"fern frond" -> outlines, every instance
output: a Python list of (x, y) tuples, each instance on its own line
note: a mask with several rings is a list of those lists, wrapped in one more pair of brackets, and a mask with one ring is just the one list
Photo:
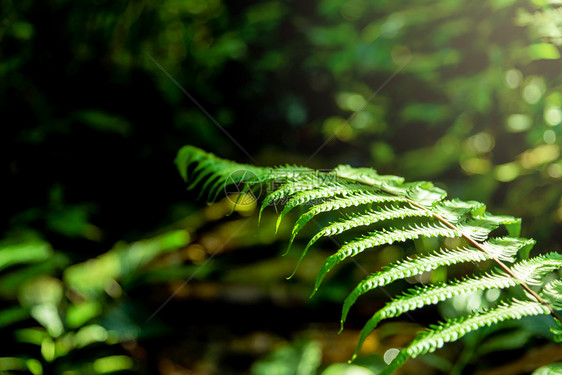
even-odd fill
[(457, 224), (459, 222), (463, 220), (469, 215), (476, 217), (483, 215), (486, 209), (486, 207), (483, 203), (475, 201), (469, 201), (465, 202), (456, 198), (454, 199), (442, 202), (441, 204), (435, 207), (434, 212), (453, 224)]
[(258, 222), (260, 222), (262, 213), (265, 208), (277, 202), (282, 200), (287, 197), (289, 197), (298, 192), (308, 191), (316, 189), (322, 186), (323, 183), (309, 175), (295, 181), (286, 183), (278, 187), (278, 189), (273, 191), (266, 196), (263, 201), (259, 211)]
[[(396, 317), (406, 312), (443, 301), (462, 294), (478, 290), (505, 289), (521, 283), (538, 284), (545, 275), (554, 270), (562, 267), (562, 255), (557, 253), (548, 253), (550, 254), (519, 262), (512, 267), (518, 279), (513, 278), (510, 274), (502, 270), (495, 270), (490, 273), (472, 277), (468, 277), (461, 281), (454, 281), (430, 286), (416, 287), (389, 302), (374, 314), (361, 331), (358, 345), (355, 354), (357, 354), (363, 342), (382, 320)], [(346, 301), (341, 320), (342, 328), (351, 305)], [(351, 303), (356, 301), (352, 299)]]
[[(464, 262), (479, 262), (489, 259), (486, 254), (476, 249), (470, 248), (465, 249), (451, 250), (446, 250), (413, 259), (408, 259), (398, 262), (392, 266), (386, 268), (382, 271), (372, 275), (360, 283), (350, 294), (346, 299), (343, 306), (342, 319), (342, 325), (345, 320), (350, 308), (360, 296), (378, 287), (382, 287), (400, 279), (403, 279), (421, 274), (441, 267)], [(557, 253), (551, 253), (546, 255), (537, 257), (523, 261), (513, 266), (514, 273), (519, 276), (518, 281), (532, 284), (536, 284), (536, 280), (543, 276), (547, 273), (562, 266), (561, 255)], [(514, 282), (519, 282), (510, 275)]]
[(384, 186), (394, 186), (403, 184), (404, 178), (398, 176), (388, 175), (379, 175), (373, 168), (355, 168), (348, 165), (340, 165), (334, 169), (334, 173), (340, 178), (355, 181), (359, 183), (380, 188)]
[(406, 348), (402, 350), (389, 366), (382, 371), (381, 375), (390, 374), (403, 364), (406, 360), (435, 350), (442, 347), (445, 343), (458, 340), (466, 334), (479, 328), (492, 325), (507, 320), (516, 320), (524, 317), (545, 314), (549, 314), (550, 310), (541, 303), (533, 301), (521, 301), (514, 298), (512, 301), (503, 303), (497, 307), (487, 311), (470, 315), (469, 317), (449, 320), (424, 332)]
[(409, 277), (420, 275), (443, 266), (447, 266), (460, 263), (471, 262), (480, 262), (490, 259), (485, 253), (473, 248), (462, 248), (453, 250), (447, 249), (414, 258), (408, 258), (401, 260), (390, 266), (384, 267), (382, 271), (373, 274), (361, 281), (353, 291), (348, 296), (344, 302), (341, 323), (343, 324), (351, 307), (359, 297), (369, 291), (379, 287), (383, 287), (397, 280), (405, 279)]
[(323, 186), (323, 189), (296, 193), (291, 198), (286, 204), (283, 210), (279, 215), (276, 224), (276, 232), (284, 216), (297, 206), (304, 205), (310, 202), (338, 196), (343, 197), (349, 196), (359, 192), (364, 191), (365, 187), (358, 184), (347, 182), (343, 183), (335, 184), (330, 184), (327, 186)]
[(246, 189), (254, 185), (259, 184), (271, 178), (270, 168), (263, 168), (245, 164), (240, 164), (219, 158), (212, 154), (191, 146), (185, 146), (179, 152), (175, 161), (183, 178), (187, 181), (188, 177), (188, 169), (194, 163), (198, 164), (192, 172), (191, 182), (187, 189), (193, 189), (203, 181), (206, 180), (203, 186), (200, 190), (200, 195), (207, 190), (209, 200), (214, 199), (220, 192), (220, 187), (229, 184), (244, 184)]
[(546, 284), (541, 293), (544, 298), (556, 309), (558, 310), (562, 309), (562, 280), (556, 279)]
[[(422, 238), (462, 238), (466, 246), (453, 249), (429, 249), (427, 253), (400, 260), (367, 277), (357, 285), (344, 302), (341, 321), (342, 327), (352, 306), (360, 296), (376, 288), (439, 268), (467, 262), (476, 263), (488, 261), (496, 266), (494, 270), (468, 276), (460, 280), (450, 280), (436, 285), (418, 286), (401, 295), (395, 296), (368, 321), (361, 332), (357, 351), (368, 335), (382, 320), (396, 317), (406, 312), (444, 301), (460, 294), (493, 288), (503, 290), (513, 287), (521, 287), (529, 300), (513, 300), (486, 311), (447, 321), (426, 331), (401, 352), (384, 373), (390, 373), (408, 359), (437, 349), (447, 342), (454, 341), (471, 331), (506, 320), (541, 314), (552, 314), (560, 327), (562, 319), (555, 309), (562, 309), (562, 279), (547, 282), (540, 292), (536, 292), (552, 271), (562, 266), (562, 254), (554, 253), (528, 258), (529, 252), (536, 241), (520, 237), (521, 219), (509, 216), (493, 215), (486, 211), (486, 205), (476, 201), (446, 200), (446, 192), (429, 182), (405, 182), (402, 177), (379, 174), (372, 168), (354, 168), (347, 165), (340, 165), (330, 172), (319, 172), (306, 168), (290, 165), (271, 168), (257, 167), (225, 160), (191, 146), (180, 149), (176, 162), (183, 178), (190, 183), (188, 188), (192, 189), (202, 184), (201, 191), (209, 191), (209, 199), (215, 199), (224, 185), (242, 185), (244, 191), (256, 191), (266, 186), (267, 193), (259, 210), (258, 223), (266, 206), (282, 203), (286, 204), (277, 219), (276, 230), (284, 218), (296, 207), (311, 206), (294, 222), (288, 245), (288, 252), (296, 237), (307, 224), (318, 216), (353, 208), (354, 214), (345, 213), (343, 219), (332, 221), (320, 228), (308, 241), (297, 263), (297, 267), (310, 248), (321, 239), (346, 233), (362, 227), (367, 231), (364, 235), (347, 242), (326, 259), (319, 271), (313, 289), (314, 294), (324, 278), (336, 265), (349, 258), (375, 247)], [(493, 231), (501, 226), (508, 232), (506, 237), (493, 236)], [(555, 328), (555, 338), (562, 340), (562, 329)]]
[(388, 187), (388, 191), (390, 191), (394, 194), (401, 195), (405, 195), (410, 200), (416, 202), (416, 203), (425, 207), (433, 207), (437, 203), (442, 201), (447, 195), (445, 191), (436, 187), (430, 182), (422, 181), (424, 182), (417, 182), (405, 184), (401, 187), (391, 186)]
[(364, 213), (354, 214), (334, 223), (330, 224), (322, 229), (315, 235), (312, 238), (307, 245), (307, 250), (316, 242), (323, 237), (337, 235), (349, 230), (362, 226), (368, 226), (384, 220), (400, 219), (418, 217), (431, 217), (431, 214), (425, 211), (414, 208), (390, 205), (390, 207), (380, 207), (375, 210), (369, 210)]
[(488, 213), (477, 217), (472, 217), (466, 221), (457, 224), (457, 226), (463, 233), (477, 241), (485, 241), (490, 233), (501, 225), (503, 225), (507, 228), (514, 228), (510, 231), (514, 231), (518, 232), (517, 228), (520, 226), (521, 219), (508, 216), (497, 216)]
[(318, 274), (315, 284), (313, 294), (317, 291), (323, 279), (330, 270), (335, 266), (347, 258), (352, 257), (362, 252), (366, 249), (382, 245), (389, 245), (395, 242), (403, 242), (407, 240), (412, 240), (423, 236), (430, 237), (456, 237), (460, 236), (459, 231), (450, 228), (439, 222), (424, 224), (416, 224), (400, 229), (390, 228), (372, 232), (362, 238), (346, 243), (334, 254), (328, 257)]
[[(414, 208), (390, 206), (391, 207), (381, 207), (376, 210), (369, 210), (363, 214), (356, 214), (347, 218), (331, 224), (324, 228), (311, 239), (302, 252), (293, 273), (289, 278), (293, 276), (302, 260), (305, 256), (312, 245), (323, 237), (336, 235), (360, 226), (368, 226), (384, 220), (400, 219), (418, 217), (429, 217), (430, 215), (425, 211)], [(290, 247), (295, 236), (292, 236), (288, 246)]]
[(371, 204), (391, 202), (405, 202), (406, 200), (402, 197), (397, 197), (386, 193), (364, 190), (365, 191), (354, 192), (342, 199), (331, 200), (311, 207), (308, 211), (299, 217), (292, 230), (289, 246), (290, 246), (301, 229), (312, 219), (319, 214), (351, 207), (356, 206)]
[[(357, 355), (361, 347), (366, 339), (382, 320), (396, 317), (410, 311), (441, 302), (458, 295), (478, 290), (496, 289), (503, 289), (517, 285), (514, 279), (505, 273), (499, 273), (471, 278), (458, 282), (451, 282), (440, 285), (417, 287), (409, 290), (409, 292), (397, 297), (388, 303), (374, 314), (367, 322), (361, 331), (356, 350), (352, 358), (352, 361)], [(345, 317), (342, 317), (342, 330)]]
[(369, 186), (373, 186), (397, 196), (402, 196), (415, 201), (420, 205), (429, 207), (442, 200), (446, 197), (446, 192), (443, 190), (434, 186), (431, 182), (424, 182), (404, 183), (404, 179), (396, 176), (386, 176), (378, 175), (374, 169), (368, 168), (353, 168), (348, 165), (339, 166), (334, 170), (339, 178), (356, 181)]
[(491, 259), (497, 259), (509, 262), (513, 262), (515, 258), (516, 254), (527, 251), (535, 245), (536, 241), (532, 239), (505, 237), (499, 238), (491, 238), (487, 241), (480, 244), (483, 251), (490, 256)]
[[(379, 286), (383, 286), (393, 281), (421, 274), (421, 273), (435, 269), (441, 266), (454, 264), (462, 262), (478, 262), (490, 259), (497, 259), (511, 262), (514, 261), (515, 254), (523, 249), (534, 246), (535, 241), (530, 239), (503, 237), (501, 238), (492, 238), (481, 245), (486, 251), (473, 248), (456, 250), (449, 250), (445, 252), (442, 250), (426, 256), (416, 258), (412, 260), (408, 258), (404, 261), (399, 261), (396, 266), (385, 269), (385, 271), (374, 274), (362, 281), (344, 302), (344, 308), (349, 304), (353, 304), (358, 297), (366, 292)], [(344, 247), (337, 253), (328, 258), (324, 266), (327, 270), (321, 269), (314, 287), (316, 292), (323, 278), (329, 270), (343, 259), (339, 260), (337, 258)], [(301, 261), (309, 247), (309, 243), (301, 256), (299, 262)], [(391, 280), (385, 283), (379, 283), (381, 280)], [(345, 245), (352, 245), (356, 242), (354, 242)], [(378, 246), (375, 244), (369, 247)]]
[(562, 267), (562, 254), (552, 252), (547, 254), (537, 256), (527, 260), (524, 260), (512, 265), (511, 269), (516, 278), (521, 282), (531, 285), (538, 285), (542, 284), (546, 275), (553, 271)]

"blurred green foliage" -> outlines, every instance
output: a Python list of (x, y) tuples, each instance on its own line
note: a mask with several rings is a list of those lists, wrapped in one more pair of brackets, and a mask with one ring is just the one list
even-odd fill
[[(105, 373), (134, 368), (134, 362), (129, 356), (117, 355), (104, 357), (102, 352), (98, 352), (92, 359), (73, 360), (70, 354), (76, 351), (87, 350), (95, 343), (115, 344), (136, 339), (141, 331), (133, 316), (124, 315), (125, 321), (116, 322), (112, 312), (123, 307), (112, 305), (108, 297), (118, 301), (122, 293), (122, 285), (127, 286), (127, 279), (138, 278), (147, 263), (163, 253), (175, 250), (189, 243), (189, 237), (185, 231), (174, 231), (153, 239), (141, 241), (128, 245), (122, 244), (97, 258), (64, 268), (70, 263), (68, 257), (54, 251), (49, 245), (41, 241), (23, 242), (17, 247), (7, 244), (0, 247), (0, 253), (5, 257), (4, 266), (6, 272), (0, 279), (2, 286), (2, 297), (7, 300), (17, 299), (20, 305), (0, 311), (0, 329), (7, 330), (22, 347), (4, 349), (18, 355), (18, 350), (28, 349), (20, 353), (21, 357), (5, 357), (0, 359), (0, 371), (29, 369), (33, 374), (51, 373)], [(9, 327), (20, 321), (27, 322), (32, 319), (40, 326)], [(41, 262), (52, 263), (51, 267), (38, 267), (32, 264)], [(69, 358), (63, 361), (54, 362), (59, 358)], [(36, 358), (31, 354), (38, 350)], [(25, 259), (21, 254), (29, 254)], [(52, 260), (58, 258), (56, 262), (48, 262)], [(62, 278), (56, 277), (62, 272)]]
[(320, 371), (321, 359), (321, 346), (316, 342), (305, 342), (295, 341), (294, 343), (280, 348), (275, 351), (268, 357), (255, 363), (252, 367), (252, 375), (359, 375), (374, 375), (384, 367), (384, 362), (379, 358), (371, 358), (361, 366), (354, 364), (334, 364)]
[[(106, 373), (120, 370), (171, 373), (181, 365), (198, 373), (246, 372), (257, 355), (240, 362), (224, 359), (233, 349), (209, 345), (208, 351), (187, 345), (194, 354), (186, 360), (159, 354), (163, 343), (152, 346), (150, 337), (161, 337), (175, 349), (184, 343), (169, 332), (196, 332), (197, 325), (179, 329), (194, 308), (177, 303), (171, 312), (138, 329), (187, 276), (211, 282), (194, 285), (186, 298), (222, 300), (215, 283), (263, 283), (259, 290), (283, 305), (308, 294), (306, 277), (284, 289), (272, 275), (290, 271), (292, 261), (270, 260), (280, 248), (267, 233), (254, 237), (253, 222), (235, 235), (243, 221), (228, 218), (225, 225), (216, 222), (228, 212), (225, 202), (203, 209), (186, 193), (172, 162), (178, 148), (188, 142), (227, 158), (243, 161), (248, 157), (176, 86), (154, 61), (173, 77), (261, 165), (296, 163), (324, 169), (342, 163), (374, 167), (381, 172), (438, 182), (453, 196), (488, 202), (491, 211), (524, 217), (524, 235), (539, 239), (538, 249), (557, 249), (562, 239), (562, 160), (560, 156), (562, 105), (560, 60), (562, 13), (555, 0), (497, 0), (469, 2), (455, 0), (387, 1), (348, 0), (229, 2), (218, 0), (111, 1), (5, 0), (0, 5), (0, 108), (3, 114), (3, 135), (0, 139), (2, 195), (0, 262), (0, 330), (7, 339), (1, 348), (0, 372)], [(346, 282), (328, 285), (317, 308), (345, 293)], [(402, 248), (381, 250), (381, 257), (395, 258), (405, 254)], [(221, 259), (199, 268), (217, 250)], [(373, 267), (387, 260), (361, 260)], [(228, 256), (231, 249), (242, 249), (239, 256)]]

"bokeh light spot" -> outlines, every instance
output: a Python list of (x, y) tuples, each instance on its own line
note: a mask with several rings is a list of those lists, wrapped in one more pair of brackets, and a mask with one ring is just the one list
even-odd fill
[(545, 88), (544, 82), (540, 79), (535, 77), (531, 80), (529, 84), (527, 84), (523, 90), (523, 98), (530, 104), (534, 104), (538, 102), (542, 96), (544, 92)]
[(488, 159), (480, 158), (470, 158), (461, 162), (461, 166), (465, 172), (467, 172), (469, 175), (474, 174), (483, 174), (489, 171), (491, 167), (491, 163)]
[(362, 95), (355, 93), (342, 93), (338, 95), (336, 100), (338, 105), (341, 109), (353, 111), (358, 111), (362, 109), (365, 105), (366, 101)]
[(468, 138), (467, 141), (467, 145), (471, 151), (480, 154), (488, 152), (492, 150), (495, 145), (495, 140), (493, 136), (487, 132), (481, 132), (477, 134)]
[(547, 124), (551, 126), (555, 126), (559, 124), (562, 120), (562, 110), (560, 107), (556, 106), (548, 106), (545, 108), (544, 115), (544, 119)]
[(522, 74), (519, 70), (515, 69), (511, 69), (506, 72), (505, 77), (506, 83), (508, 87), (514, 89), (520, 86), (523, 79), (523, 75)]
[(557, 139), (556, 134), (553, 130), (546, 130), (543, 134), (543, 138), (546, 144), (553, 144), (555, 143)]
[(395, 348), (390, 348), (392, 349), (389, 349), (385, 352), (383, 357), (386, 364), (390, 364), (398, 355), (400, 351), (399, 350)]
[(366, 112), (360, 112), (353, 116), (353, 117), (350, 122), (353, 127), (357, 129), (362, 129), (366, 128), (370, 124), (374, 122), (373, 117), (370, 113)]
[(508, 117), (506, 125), (507, 130), (511, 132), (519, 132), (524, 131), (530, 128), (531, 124), (531, 120), (529, 116), (524, 114), (513, 114)]
[(518, 177), (520, 172), (520, 167), (514, 162), (503, 164), (504, 165), (498, 165), (495, 169), (495, 177), (498, 181), (507, 182), (511, 181)]
[(520, 155), (520, 160), (521, 166), (527, 169), (531, 169), (537, 167), (541, 165), (555, 160), (559, 158), (560, 152), (558, 145), (540, 145), (535, 148), (528, 150), (524, 152)]
[(485, 297), (489, 302), (493, 302), (497, 300), (500, 296), (501, 293), (499, 289), (491, 289), (487, 291), (486, 292)]
[(554, 163), (548, 166), (547, 171), (548, 175), (553, 178), (558, 179), (562, 178), (562, 165), (559, 161), (558, 163)]

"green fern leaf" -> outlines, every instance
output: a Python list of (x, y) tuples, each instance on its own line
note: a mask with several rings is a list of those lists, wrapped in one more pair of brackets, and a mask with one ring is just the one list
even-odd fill
[(352, 358), (352, 361), (356, 358), (363, 343), (371, 332), (375, 329), (382, 320), (393, 318), (412, 310), (420, 308), (432, 304), (436, 304), (449, 298), (465, 293), (477, 290), (496, 289), (494, 288), (503, 289), (517, 285), (514, 279), (504, 273), (500, 273), (471, 278), (458, 282), (450, 282), (442, 285), (438, 285), (422, 287), (417, 287), (409, 290), (409, 292), (397, 297), (380, 309), (370, 318), (361, 331), (356, 350)]
[(445, 343), (457, 340), (466, 334), (479, 328), (492, 325), (502, 321), (520, 319), (526, 316), (531, 316), (545, 314), (549, 314), (550, 310), (544, 305), (538, 302), (513, 299), (511, 302), (504, 303), (493, 309), (483, 312), (474, 314), (466, 318), (449, 320), (423, 333), (406, 348), (402, 350), (389, 366), (383, 370), (382, 375), (387, 375), (392, 373), (408, 359), (430, 352), (442, 347)]
[(338, 235), (346, 231), (362, 226), (368, 226), (384, 220), (400, 219), (416, 217), (431, 217), (431, 214), (426, 211), (420, 210), (416, 208), (392, 206), (388, 207), (380, 207), (375, 210), (369, 210), (364, 213), (355, 214), (337, 222), (331, 224), (325, 227), (316, 234), (309, 242), (306, 248), (310, 248), (313, 244), (323, 237)]
[(395, 281), (418, 275), (438, 268), (444, 266), (467, 262), (481, 262), (490, 258), (484, 253), (474, 248), (463, 248), (451, 250), (449, 249), (417, 257), (412, 259), (408, 258), (401, 260), (377, 273), (371, 275), (359, 283), (355, 289), (351, 292), (344, 302), (341, 323), (343, 324), (351, 307), (359, 297), (369, 291), (379, 287), (383, 287)]
[[(461, 281), (450, 282), (439, 285), (416, 287), (401, 296), (397, 297), (385, 305), (382, 309), (378, 310), (366, 324), (361, 332), (354, 358), (356, 356), (363, 342), (382, 320), (396, 317), (408, 311), (421, 308), (429, 304), (434, 304), (459, 295), (477, 290), (500, 289), (505, 289), (521, 283), (533, 284), (537, 285), (545, 275), (562, 266), (562, 255), (557, 253), (548, 253), (550, 254), (519, 262), (512, 267), (518, 279), (514, 278), (503, 270), (497, 270), (490, 273), (474, 277), (468, 277)], [(342, 330), (350, 305), (347, 300), (342, 313)], [(350, 302), (354, 302), (353, 298)]]
[[(547, 254), (534, 257), (530, 259), (524, 260), (512, 265), (511, 270), (518, 280), (529, 285), (538, 285), (542, 284), (546, 275), (554, 270), (562, 267), (562, 254), (552, 252)], [(548, 286), (555, 288), (556, 282), (552, 282), (547, 285)]]
[(558, 320), (560, 319), (555, 318), (554, 320), (556, 325), (557, 326), (553, 327), (550, 329), (554, 336), (554, 341), (558, 343), (562, 343), (562, 321)]
[(526, 251), (534, 246), (535, 240), (531, 239), (507, 237), (502, 237), (500, 238), (491, 238), (487, 241), (481, 244), (482, 249), (489, 255), (491, 259), (497, 259), (509, 262), (513, 262), (517, 253)]
[(263, 211), (266, 207), (293, 195), (298, 192), (309, 191), (318, 188), (322, 186), (322, 182), (309, 176), (303, 178), (293, 182), (282, 184), (278, 189), (273, 191), (266, 196), (263, 201), (259, 212), (258, 223), (261, 219), (261, 216)]
[(319, 214), (342, 209), (350, 207), (376, 203), (391, 202), (405, 202), (404, 198), (394, 196), (384, 193), (373, 191), (362, 191), (358, 192), (354, 192), (342, 199), (332, 200), (316, 205), (311, 208), (297, 220), (292, 230), (291, 237), (289, 243), (289, 248), (292, 243), (299, 232), (309, 221)]
[(416, 239), (422, 236), (431, 237), (457, 237), (461, 234), (456, 230), (452, 229), (438, 222), (426, 224), (416, 224), (400, 229), (393, 229), (377, 231), (372, 232), (360, 239), (345, 244), (334, 254), (327, 259), (318, 274), (313, 291), (316, 292), (325, 276), (333, 267), (349, 257), (352, 257), (362, 252), (366, 249), (382, 245), (389, 245), (395, 242), (401, 242)]
[(388, 175), (379, 175), (373, 168), (354, 168), (348, 165), (340, 165), (334, 169), (334, 174), (340, 178), (355, 181), (359, 183), (380, 188), (384, 186), (391, 186), (400, 185), (404, 182), (404, 178), (398, 176)]
[(545, 298), (554, 308), (558, 310), (562, 309), (562, 280), (556, 279), (546, 284), (541, 293)]
[(365, 187), (357, 184), (349, 183), (342, 184), (337, 184), (325, 186), (320, 190), (301, 192), (294, 194), (286, 204), (283, 210), (279, 215), (276, 224), (276, 232), (284, 216), (297, 206), (304, 205), (311, 201), (315, 201), (327, 198), (331, 198), (337, 196), (344, 197), (349, 196), (362, 191)]
[[(363, 214), (356, 214), (343, 220), (331, 224), (324, 228), (311, 239), (302, 252), (293, 273), (289, 278), (293, 276), (302, 260), (304, 258), (311, 246), (321, 238), (328, 236), (333, 236), (354, 228), (371, 225), (381, 221), (402, 218), (400, 219), (416, 217), (430, 216), (427, 212), (416, 208), (400, 207), (391, 206), (389, 207), (382, 207), (376, 210), (369, 210)], [(290, 243), (291, 244), (295, 236), (292, 236)]]
[(457, 224), (457, 227), (465, 233), (465, 234), (478, 241), (485, 241), (490, 233), (492, 231), (502, 225), (503, 225), (507, 228), (511, 228), (511, 232), (519, 232), (516, 228), (520, 227), (521, 219), (508, 216), (497, 216), (486, 213), (484, 215), (471, 218), (465, 222)]
[(465, 202), (456, 198), (451, 200), (445, 201), (435, 207), (434, 212), (436, 213), (451, 223), (456, 224), (460, 221), (465, 220), (468, 214), (476, 217), (483, 215), (487, 207), (482, 203), (475, 201), (469, 201)]
[[(436, 187), (430, 182), (424, 182), (418, 182), (407, 184), (408, 188), (407, 191), (404, 191), (406, 197), (411, 200), (423, 206), (428, 207), (433, 207), (437, 203), (443, 200), (447, 195), (445, 191), (441, 189)], [(396, 194), (401, 195), (399, 189), (394, 188), (389, 190)]]
[[(442, 250), (430, 250), (425, 254), (401, 260), (362, 280), (344, 301), (342, 312), (342, 327), (350, 309), (360, 296), (373, 289), (429, 271), (459, 263), (492, 261), (497, 266), (493, 271), (466, 277), (459, 281), (450, 280), (440, 284), (414, 287), (407, 292), (394, 297), (367, 322), (361, 333), (357, 350), (368, 335), (382, 320), (399, 316), (406, 312), (443, 301), (463, 293), (494, 288), (502, 290), (520, 285), (529, 300), (513, 300), (489, 310), (445, 322), (426, 331), (401, 352), (384, 373), (391, 373), (409, 358), (433, 351), (450, 341), (454, 341), (471, 331), (506, 320), (541, 314), (552, 314), (559, 328), (553, 328), (554, 339), (562, 341), (561, 318), (555, 309), (562, 309), (562, 280), (556, 279), (547, 283), (538, 294), (531, 286), (537, 289), (547, 280), (549, 273), (562, 265), (562, 254), (552, 253), (527, 259), (535, 240), (520, 238), (521, 220), (514, 217), (489, 214), (484, 204), (475, 201), (445, 200), (446, 192), (429, 182), (405, 182), (402, 177), (379, 174), (371, 168), (354, 168), (347, 165), (338, 166), (332, 172), (317, 172), (307, 168), (289, 165), (272, 168), (257, 167), (225, 160), (194, 147), (186, 146), (179, 151), (176, 162), (182, 176), (192, 189), (202, 184), (201, 191), (209, 191), (209, 200), (214, 200), (226, 184), (238, 185), (239, 192), (267, 190), (258, 214), (258, 224), (264, 209), (268, 206), (285, 202), (284, 207), (277, 219), (276, 231), (284, 218), (295, 208), (311, 205), (294, 223), (289, 240), (287, 252), (303, 228), (318, 215), (328, 215), (340, 210), (352, 208), (357, 212), (323, 226), (310, 238), (297, 263), (297, 267), (312, 246), (322, 238), (339, 235), (363, 227), (370, 232), (343, 244), (335, 253), (328, 257), (318, 273), (314, 286), (313, 295), (324, 278), (337, 264), (370, 248), (423, 238), (462, 238), (468, 245), (461, 248)], [(493, 231), (502, 225), (510, 236), (500, 238), (493, 236)]]

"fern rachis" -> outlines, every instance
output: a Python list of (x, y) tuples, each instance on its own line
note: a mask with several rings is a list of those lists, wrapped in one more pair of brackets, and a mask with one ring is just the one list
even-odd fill
[[(548, 273), (562, 267), (562, 254), (554, 253), (525, 259), (535, 241), (520, 238), (520, 219), (489, 214), (482, 203), (471, 201), (445, 200), (446, 193), (428, 182), (405, 183), (401, 177), (378, 175), (373, 169), (339, 166), (331, 172), (315, 172), (306, 168), (290, 166), (267, 168), (244, 165), (222, 159), (191, 146), (185, 146), (179, 153), (176, 161), (182, 175), (187, 180), (190, 164), (198, 164), (191, 173), (191, 189), (205, 180), (202, 191), (208, 188), (210, 197), (216, 197), (222, 184), (244, 184), (244, 192), (266, 184), (275, 187), (264, 199), (260, 210), (259, 219), (265, 207), (281, 199), (286, 199), (287, 203), (278, 217), (276, 228), (290, 211), (299, 206), (310, 207), (295, 221), (289, 241), (289, 248), (305, 225), (318, 216), (344, 209), (354, 208), (354, 213), (322, 227), (308, 242), (301, 255), (301, 260), (313, 245), (322, 238), (341, 235), (365, 227), (364, 235), (344, 243), (335, 253), (328, 257), (319, 272), (314, 287), (315, 292), (327, 273), (344, 260), (377, 246), (423, 238), (448, 237), (462, 238), (465, 245), (448, 249), (436, 249), (426, 254), (405, 258), (369, 276), (354, 289), (344, 303), (342, 314), (342, 327), (350, 307), (362, 294), (390, 283), (442, 267), (447, 267), (457, 263), (492, 261), (496, 266), (495, 270), (435, 285), (417, 287), (402, 295), (394, 297), (368, 321), (361, 333), (358, 348), (367, 336), (381, 321), (424, 306), (441, 302), (463, 293), (492, 288), (503, 290), (518, 286), (522, 287), (525, 293), (524, 299), (513, 298), (487, 310), (477, 311), (470, 315), (448, 320), (427, 330), (404, 349), (384, 372), (390, 373), (411, 357), (435, 350), (447, 342), (455, 341), (468, 332), (506, 320), (541, 314), (551, 314), (559, 325), (562, 319), (556, 310), (562, 308), (562, 281), (556, 279), (544, 285)], [(495, 237), (490, 233), (501, 225), (508, 231), (509, 237)], [(246, 170), (252, 173), (234, 173), (240, 170)]]

